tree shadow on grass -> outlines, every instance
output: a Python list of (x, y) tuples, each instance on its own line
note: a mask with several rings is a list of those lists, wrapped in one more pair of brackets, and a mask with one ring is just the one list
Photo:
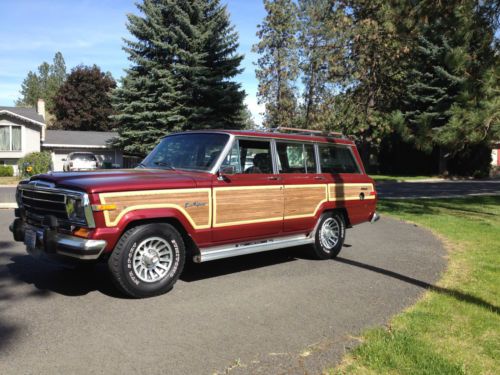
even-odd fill
[(394, 278), (413, 285), (455, 298), (455, 299), (484, 308), (491, 311), (496, 314), (500, 314), (500, 307), (496, 306), (473, 295), (452, 289), (449, 289), (433, 285), (429, 283), (388, 270), (360, 262), (344, 258), (338, 257), (335, 260), (342, 263), (368, 270)]

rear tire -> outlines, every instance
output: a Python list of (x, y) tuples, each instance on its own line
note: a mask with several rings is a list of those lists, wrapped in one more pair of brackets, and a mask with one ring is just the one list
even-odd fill
[(326, 213), (321, 217), (315, 236), (315, 242), (313, 246), (313, 253), (316, 258), (321, 260), (335, 258), (341, 250), (345, 239), (345, 221), (343, 215), (338, 212)]
[(185, 261), (185, 246), (180, 234), (172, 225), (164, 223), (155, 223), (134, 227), (128, 230), (122, 235), (108, 261), (108, 266), (114, 283), (123, 293), (134, 298), (144, 298), (163, 294), (171, 290), (178, 279), (183, 269)]

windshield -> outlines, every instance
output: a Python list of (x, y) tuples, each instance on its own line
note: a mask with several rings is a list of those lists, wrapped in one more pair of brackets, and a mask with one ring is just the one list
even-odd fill
[(206, 133), (195, 133), (191, 134), (182, 134), (169, 136), (163, 139), (144, 160), (139, 166), (147, 168), (202, 170), (207, 171), (211, 169), (221, 153), (229, 138), (228, 134)]

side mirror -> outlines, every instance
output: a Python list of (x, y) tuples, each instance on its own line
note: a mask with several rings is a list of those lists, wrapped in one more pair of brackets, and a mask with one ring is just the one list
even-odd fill
[(217, 172), (217, 180), (222, 181), (226, 181), (230, 180), (225, 176), (228, 175), (235, 174), (236, 172), (236, 168), (233, 166), (226, 166), (222, 168)]

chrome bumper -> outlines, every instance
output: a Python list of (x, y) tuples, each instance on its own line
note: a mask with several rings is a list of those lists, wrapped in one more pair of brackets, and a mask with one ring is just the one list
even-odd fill
[(380, 215), (376, 212), (374, 212), (370, 220), (370, 223), (374, 223), (380, 219)]
[[(99, 258), (107, 244), (104, 240), (87, 239), (66, 234), (59, 233), (53, 229), (36, 227), (29, 225), (23, 223), (21, 219), (15, 219), (9, 228), (14, 235), (15, 241), (21, 241), (26, 243), (26, 249), (28, 253), (36, 257), (54, 254), (84, 260), (95, 260)], [(25, 234), (28, 230), (35, 233), (34, 247), (29, 245), (25, 239)]]

